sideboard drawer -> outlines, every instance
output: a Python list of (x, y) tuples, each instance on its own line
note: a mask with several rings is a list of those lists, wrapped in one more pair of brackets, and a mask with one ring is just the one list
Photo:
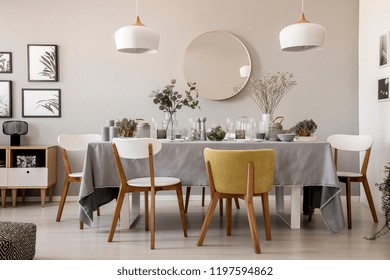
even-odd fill
[(0, 187), (4, 187), (7, 186), (8, 182), (8, 172), (7, 168), (0, 168)]
[(46, 168), (10, 168), (8, 171), (8, 186), (12, 187), (13, 186), (38, 186), (43, 187), (41, 186), (46, 186), (48, 181), (48, 169)]

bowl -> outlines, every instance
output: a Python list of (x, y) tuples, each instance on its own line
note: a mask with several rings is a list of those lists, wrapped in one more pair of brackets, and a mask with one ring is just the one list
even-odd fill
[(282, 141), (286, 142), (290, 142), (295, 138), (295, 134), (291, 133), (286, 133), (288, 134), (277, 134), (277, 137)]

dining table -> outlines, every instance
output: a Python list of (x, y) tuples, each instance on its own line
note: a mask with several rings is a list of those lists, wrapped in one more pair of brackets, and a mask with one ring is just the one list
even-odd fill
[[(317, 192), (317, 202), (324, 222), (331, 232), (340, 232), (345, 225), (340, 196), (341, 189), (333, 162), (332, 149), (328, 142), (323, 141), (301, 142), (261, 141), (256, 140), (206, 141), (199, 141), (167, 140), (163, 139), (161, 151), (154, 156), (155, 176), (170, 176), (180, 178), (183, 186), (208, 186), (208, 182), (203, 152), (206, 147), (214, 149), (233, 150), (272, 149), (276, 152), (274, 179), (276, 214), (288, 225), (293, 229), (301, 228), (302, 210), (302, 187), (309, 187)], [(120, 182), (112, 150), (112, 142), (96, 142), (88, 144), (84, 164), (82, 181), (80, 186), (79, 199), (80, 209), (78, 219), (89, 226), (93, 226), (93, 212), (99, 207), (115, 199), (118, 193)], [(121, 228), (128, 228), (132, 220), (138, 219), (140, 208), (140, 198), (139, 193), (133, 193), (131, 199), (127, 199), (123, 207), (129, 211), (121, 211)], [(148, 160), (144, 159), (133, 160), (121, 159), (127, 179), (149, 175)], [(286, 211), (285, 206), (286, 189), (290, 189), (290, 209)]]

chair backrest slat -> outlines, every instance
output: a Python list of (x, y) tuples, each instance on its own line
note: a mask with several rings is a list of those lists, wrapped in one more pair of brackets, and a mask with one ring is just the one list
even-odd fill
[(339, 150), (350, 151), (365, 151), (371, 147), (373, 143), (373, 136), (369, 135), (355, 135), (339, 134), (335, 134), (328, 137), (327, 140), (331, 145), (333, 147)]
[(148, 147), (151, 143), (153, 147), (153, 155), (157, 154), (161, 149), (162, 145), (160, 141), (156, 139), (150, 138), (113, 138), (113, 142), (116, 146), (118, 153), (121, 158), (134, 159), (138, 159), (149, 158), (149, 149)]

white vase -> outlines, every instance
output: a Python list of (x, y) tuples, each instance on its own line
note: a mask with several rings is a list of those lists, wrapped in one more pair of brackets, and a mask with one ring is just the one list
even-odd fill
[(269, 127), (272, 122), (273, 118), (272, 114), (262, 114), (261, 121), (260, 120), (259, 128), (260, 132), (266, 133), (265, 134), (265, 139), (269, 139)]

